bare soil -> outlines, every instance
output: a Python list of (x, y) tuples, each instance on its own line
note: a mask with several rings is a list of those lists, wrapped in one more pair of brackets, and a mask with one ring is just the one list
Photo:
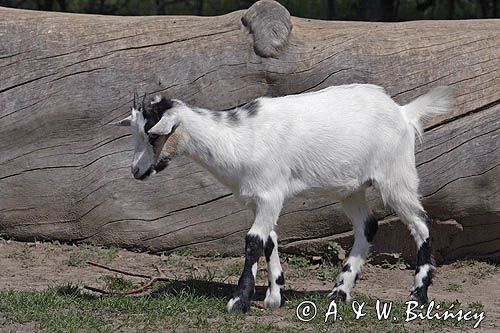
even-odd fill
[[(199, 258), (186, 253), (166, 255), (159, 255), (140, 253), (114, 248), (109, 249), (86, 245), (78, 246), (44, 242), (26, 243), (0, 239), (0, 290), (42, 290), (50, 286), (58, 286), (66, 284), (88, 285), (104, 287), (102, 276), (113, 274), (85, 263), (90, 260), (127, 270), (149, 274), (155, 274), (154, 265), (160, 266), (167, 276), (179, 281), (196, 278), (211, 280), (227, 287), (229, 296), (231, 290), (236, 285), (243, 263), (243, 257), (229, 258), (218, 256)], [(457, 300), (466, 305), (476, 302), (483, 305), (486, 317), (478, 332), (500, 332), (500, 271), (498, 267), (485, 262), (471, 261), (460, 261), (438, 267), (429, 295), (431, 299), (453, 301)], [(406, 300), (413, 280), (413, 270), (400, 263), (383, 267), (368, 263), (354, 291), (354, 295), (364, 295), (383, 300)], [(283, 256), (282, 260), (286, 278), (287, 293), (304, 294), (313, 292), (328, 293), (332, 287), (335, 274), (329, 275), (321, 265), (311, 263), (304, 258), (299, 262)], [(36, 332), (36, 324), (8, 324), (0, 312), (0, 332)], [(257, 299), (252, 305), (257, 308), (262, 307), (263, 291), (267, 285), (264, 262), (261, 262), (257, 284), (263, 288), (258, 288)], [(270, 314), (275, 323), (285, 309), (280, 309)], [(266, 316), (258, 319), (265, 320)]]

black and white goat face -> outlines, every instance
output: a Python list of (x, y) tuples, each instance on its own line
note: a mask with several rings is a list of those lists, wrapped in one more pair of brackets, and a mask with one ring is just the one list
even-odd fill
[(111, 124), (131, 127), (134, 141), (134, 155), (131, 167), (132, 174), (136, 179), (143, 180), (161, 171), (167, 167), (169, 162), (176, 154), (176, 148), (179, 140), (174, 134), (176, 128), (178, 124), (176, 113), (173, 109), (174, 103), (172, 100), (156, 96), (148, 103), (145, 103), (145, 95), (140, 104), (137, 94), (134, 94), (134, 100), (131, 115), (123, 119)]

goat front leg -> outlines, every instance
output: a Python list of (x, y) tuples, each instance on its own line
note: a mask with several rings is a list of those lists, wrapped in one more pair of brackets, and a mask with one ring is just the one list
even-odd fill
[(255, 291), (255, 281), (258, 268), (258, 261), (260, 257), (264, 252), (264, 248), (277, 221), (282, 205), (282, 200), (271, 199), (267, 199), (260, 197), (256, 204), (255, 215), (255, 220), (246, 237), (245, 254), (245, 262), (243, 271), (233, 296), (227, 305), (228, 312), (237, 312), (246, 313), (250, 308), (250, 302)]
[(283, 304), (282, 291), (284, 287), (285, 280), (278, 253), (278, 244), (276, 231), (272, 230), (266, 242), (264, 250), (267, 264), (268, 278), (268, 283), (269, 283), (264, 302), (264, 307), (270, 309), (279, 308)]

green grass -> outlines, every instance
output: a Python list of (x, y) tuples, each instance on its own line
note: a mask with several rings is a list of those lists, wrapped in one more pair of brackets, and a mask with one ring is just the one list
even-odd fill
[(462, 285), (458, 283), (450, 282), (446, 288), (447, 291), (455, 291), (459, 292), (462, 291), (463, 286)]
[[(289, 294), (287, 304), (278, 313), (253, 307), (248, 315), (227, 314), (224, 307), (233, 286), (200, 280), (189, 280), (184, 282), (163, 283), (156, 285), (150, 294), (136, 297), (111, 296), (97, 297), (81, 292), (78, 287), (70, 285), (50, 288), (44, 291), (0, 291), (0, 311), (9, 321), (20, 323), (33, 321), (39, 324), (40, 328), (48, 332), (114, 332), (124, 329), (131, 329), (138, 332), (161, 331), (166, 329), (170, 331), (225, 332), (365, 332), (391, 332), (441, 330), (445, 327), (464, 329), (470, 328), (473, 324), (453, 321), (423, 321), (417, 320), (409, 324), (404, 322), (405, 303), (394, 301), (391, 316), (398, 319), (377, 320), (375, 313), (375, 300), (367, 297), (355, 297), (356, 302), (366, 302), (364, 310), (367, 315), (356, 320), (350, 304), (339, 304), (338, 313), (342, 320), (333, 321), (333, 316), (325, 323), (325, 314), (330, 303), (329, 299), (322, 295), (313, 294), (307, 295)], [(309, 322), (301, 322), (295, 317), (296, 306), (306, 300), (314, 301), (318, 310), (316, 318)], [(484, 307), (479, 303), (472, 303), (468, 308), (478, 312)], [(126, 282), (121, 281), (119, 287), (130, 287)], [(440, 303), (443, 308), (452, 304)]]
[(119, 248), (118, 248), (114, 246), (108, 248), (105, 253), (105, 258), (106, 263), (110, 263), (116, 259), (118, 257), (119, 253)]
[(80, 267), (84, 266), (89, 259), (90, 255), (80, 252), (71, 252), (66, 262), (68, 266), (76, 267)]
[(285, 255), (284, 257), (290, 266), (290, 271), (288, 272), (288, 276), (293, 277), (301, 278), (305, 278), (309, 276), (311, 272), (310, 272), (309, 268), (310, 264), (310, 260), (307, 258), (303, 256), (295, 255)]
[(223, 315), (225, 299), (196, 295), (185, 288), (169, 293), (138, 297), (101, 297), (95, 298), (79, 292), (78, 288), (71, 286), (53, 288), (40, 292), (9, 291), (0, 293), (0, 312), (7, 314), (8, 318), (15, 322), (37, 321), (41, 328), (50, 332), (113, 332), (122, 327), (131, 327), (145, 330), (157, 328), (160, 323), (173, 330), (183, 327), (187, 328), (206, 329), (210, 328), (210, 320)]
[(485, 264), (477, 268), (477, 270), (470, 272), (472, 276), (478, 279), (484, 279), (484, 278), (497, 273), (500, 269), (499, 266), (494, 265), (485, 263)]
[(123, 291), (132, 289), (134, 287), (134, 283), (132, 281), (121, 276), (104, 275), (99, 279), (102, 279), (106, 285), (106, 289), (112, 291)]
[(339, 263), (335, 265), (333, 264), (321, 264), (319, 268), (316, 271), (316, 277), (321, 280), (328, 281), (332, 283), (336, 281), (337, 276), (340, 274), (342, 267), (341, 263)]
[(405, 263), (403, 259), (401, 258), (397, 258), (396, 260), (392, 261), (384, 260), (380, 265), (380, 267), (387, 269), (393, 270), (398, 269), (404, 269), (405, 267)]
[(472, 276), (480, 279), (484, 278), (488, 276), (496, 273), (500, 271), (500, 267), (498, 264), (487, 262), (478, 262), (477, 260), (469, 259), (459, 260), (451, 264), (454, 268), (471, 267), (475, 268), (471, 273)]
[[(386, 320), (377, 320), (375, 313), (375, 299), (363, 296), (355, 296), (354, 301), (366, 303), (364, 310), (366, 316), (356, 319), (350, 304), (339, 304), (338, 311), (343, 320), (333, 321), (332, 317), (325, 323), (325, 314), (331, 301), (326, 296), (311, 292), (285, 291), (287, 302), (283, 308), (276, 311), (264, 310), (253, 305), (249, 315), (226, 314), (225, 307), (235, 285), (224, 283), (226, 276), (239, 276), (244, 262), (236, 261), (225, 268), (209, 267), (194, 270), (192, 262), (186, 261), (183, 253), (174, 253), (162, 258), (163, 264), (192, 269), (187, 281), (157, 282), (148, 294), (130, 297), (120, 296), (107, 296), (97, 297), (72, 285), (54, 287), (41, 291), (0, 291), (0, 315), (9, 323), (23, 323), (34, 322), (45, 332), (113, 332), (122, 331), (145, 332), (157, 331), (218, 332), (402, 332), (444, 331), (445, 327), (468, 331), (475, 322), (414, 320), (410, 323), (404, 322), (406, 305), (402, 302), (393, 302), (391, 317)], [(307, 257), (286, 255), (290, 275), (307, 278), (314, 274), (322, 280), (334, 281), (341, 268), (341, 263), (323, 259), (319, 266), (314, 266)], [(106, 290), (121, 291), (136, 287), (138, 282), (119, 275), (103, 275), (102, 279)], [(317, 315), (311, 322), (300, 322), (296, 316), (296, 307), (305, 300), (313, 301), (317, 307)], [(90, 252), (85, 250), (70, 252), (68, 264), (81, 265), (87, 260)], [(495, 273), (498, 267), (494, 265), (484, 264), (481, 269), (472, 273), (477, 279)], [(118, 255), (116, 248), (102, 250), (98, 255), (106, 261), (113, 261)], [(483, 311), (483, 305), (475, 301), (467, 306), (455, 303), (455, 308), (468, 309), (478, 312)], [(30, 255), (25, 248), (13, 255), (21, 261), (30, 261)], [(446, 289), (451, 291), (461, 291), (463, 285), (451, 282)], [(255, 299), (264, 300), (266, 288), (259, 286)], [(452, 304), (444, 302), (439, 304), (443, 310)], [(456, 265), (473, 265), (468, 262), (461, 262)], [(220, 259), (218, 255), (214, 255), (214, 262)]]
[(9, 255), (9, 258), (15, 259), (21, 263), (22, 267), (26, 268), (33, 264), (34, 259), (31, 253), (32, 249), (26, 244), (25, 244), (22, 249)]
[(344, 259), (345, 259), (346, 255), (346, 253), (342, 246), (336, 242), (332, 241), (328, 242), (327, 250), (322, 256), (323, 262), (330, 265), (341, 264)]
[(240, 260), (240, 261), (232, 263), (225, 268), (224, 272), (226, 276), (240, 276), (243, 270), (244, 264), (244, 262)]
[(112, 247), (105, 249), (97, 249), (93, 247), (86, 245), (79, 245), (81, 246), (66, 249), (66, 251), (70, 252), (68, 258), (65, 263), (66, 265), (74, 267), (82, 267), (86, 265), (88, 260), (98, 260), (103, 263), (108, 264), (112, 262), (118, 257), (119, 253), (119, 249), (116, 247)]

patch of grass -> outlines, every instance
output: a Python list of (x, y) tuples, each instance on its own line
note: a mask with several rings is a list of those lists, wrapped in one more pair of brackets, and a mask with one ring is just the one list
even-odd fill
[(346, 253), (342, 246), (336, 242), (332, 241), (329, 241), (327, 247), (327, 251), (322, 255), (323, 263), (334, 265), (340, 263), (345, 259)]
[[(363, 310), (366, 315), (356, 320), (351, 304), (338, 303), (338, 316), (343, 318), (334, 321), (331, 315), (325, 324), (325, 315), (331, 300), (322, 295), (314, 294), (304, 297), (292, 296), (283, 309), (273, 312), (253, 307), (248, 315), (227, 314), (225, 310), (225, 305), (228, 299), (227, 290), (218, 290), (217, 283), (202, 281), (177, 281), (158, 284), (151, 294), (137, 297), (110, 296), (96, 297), (80, 291), (77, 286), (67, 285), (42, 291), (0, 291), (0, 311), (10, 322), (36, 322), (45, 332), (71, 332), (162, 331), (166, 329), (170, 331), (223, 332), (364, 332), (389, 332), (441, 330), (450, 327), (466, 330), (472, 326), (474, 322), (416, 320), (410, 323), (404, 323), (406, 305), (402, 302), (393, 302), (390, 317), (384, 320), (377, 320), (375, 307), (376, 299), (357, 295), (354, 299), (358, 304), (365, 303)], [(310, 322), (299, 321), (296, 316), (296, 307), (305, 300), (313, 301), (317, 308), (317, 316)], [(478, 311), (482, 309), (482, 305), (473, 303), (468, 307)], [(441, 302), (440, 307), (447, 308), (453, 303)], [(460, 303), (454, 303), (455, 309), (461, 307)]]
[(25, 245), (24, 245), (22, 249), (19, 251), (14, 252), (9, 255), (8, 257), (10, 258), (17, 259), (22, 261), (29, 260), (32, 258), (29, 248)]
[(479, 302), (473, 302), (468, 305), (468, 307), (469, 309), (477, 312), (481, 312), (484, 308), (484, 305)]
[(477, 263), (477, 261), (469, 259), (464, 259), (466, 260), (459, 260), (452, 263), (451, 266), (455, 268), (470, 267), (474, 267)]
[(392, 270), (399, 269), (405, 269), (406, 266), (404, 261), (402, 258), (398, 258), (393, 261), (384, 260), (380, 265), (380, 267)]
[(223, 258), (223, 255), (219, 252), (215, 250), (210, 252), (206, 255), (201, 257), (214, 260)]
[(232, 263), (225, 268), (224, 273), (227, 276), (240, 276), (243, 270), (244, 265), (244, 261), (240, 260), (242, 261)]
[(69, 266), (77, 267), (81, 267), (86, 265), (87, 261), (91, 260), (95, 260), (105, 264), (109, 264), (117, 258), (119, 254), (119, 248), (115, 247), (111, 247), (106, 249), (98, 248), (85, 244), (81, 244), (81, 245), (70, 247), (65, 250), (70, 253), (66, 263)]
[(335, 265), (329, 264), (321, 264), (321, 265), (316, 271), (316, 275), (318, 279), (327, 281), (332, 282), (336, 281), (337, 276), (340, 274), (342, 267), (341, 263), (339, 263)]
[(8, 257), (14, 259), (18, 260), (22, 265), (23, 267), (27, 267), (32, 264), (33, 264), (34, 258), (31, 252), (31, 248), (27, 245), (25, 244), (21, 250), (15, 252), (10, 254)]
[(89, 316), (85, 311), (74, 311), (75, 306), (76, 296), (72, 293), (68, 293), (68, 286), (64, 286), (64, 292), (59, 293), (58, 288), (52, 288), (42, 292), (35, 292), (5, 291), (0, 293), (0, 312), (6, 313), (9, 320), (22, 323), (32, 321), (38, 322), (42, 328), (52, 332), (69, 332), (81, 329), (86, 331), (107, 332), (111, 331), (105, 321), (98, 316)]
[(291, 277), (303, 278), (308, 277), (310, 273), (309, 269), (310, 263), (309, 259), (303, 256), (295, 255), (286, 255), (285, 258), (289, 265), (288, 275)]
[(469, 273), (474, 277), (478, 279), (483, 279), (489, 276), (497, 273), (500, 272), (500, 268), (498, 266), (488, 263), (482, 263), (481, 265), (474, 270), (473, 270)]
[(189, 260), (185, 260), (187, 255), (183, 253), (185, 252), (174, 252), (168, 255), (162, 256), (162, 261), (163, 261), (165, 265), (172, 267), (177, 267), (181, 268), (192, 269), (193, 265)]
[(207, 267), (205, 271), (199, 272), (192, 271), (189, 278), (192, 280), (197, 280), (211, 282), (215, 280), (217, 276), (217, 274), (215, 270), (212, 270), (208, 268)]
[(90, 256), (87, 252), (81, 251), (74, 251), (70, 253), (66, 263), (69, 266), (77, 267), (81, 267), (85, 265), (88, 260), (89, 260)]
[(112, 291), (123, 291), (132, 289), (134, 285), (132, 281), (121, 276), (104, 275), (99, 279), (102, 279), (106, 285), (106, 289)]
[(116, 247), (113, 246), (109, 248), (106, 251), (104, 256), (105, 262), (109, 264), (117, 258), (119, 254), (119, 249)]
[(5, 313), (10, 321), (21, 322), (37, 321), (42, 329), (48, 332), (111, 332), (128, 327), (144, 330), (155, 329), (161, 325), (175, 331), (176, 328), (190, 328), (204, 330), (210, 328), (210, 320), (218, 316), (224, 316), (224, 300), (220, 298), (211, 298), (203, 296), (198, 296), (186, 289), (179, 290), (174, 294), (164, 294), (155, 296), (133, 297), (114, 296), (93, 298), (87, 294), (82, 294), (72, 286), (66, 286), (59, 288), (51, 288), (41, 292), (21, 291), (8, 291), (0, 292), (0, 312)]
[(475, 270), (471, 272), (473, 276), (480, 279), (492, 274), (496, 274), (496, 273), (500, 272), (500, 267), (498, 264), (470, 259), (463, 260), (459, 260), (451, 264), (452, 267), (457, 268), (468, 267), (475, 268)]
[(458, 283), (450, 282), (446, 288), (447, 291), (458, 291), (458, 292), (462, 291), (463, 287), (462, 285)]
[(461, 268), (467, 268), (467, 273), (471, 278), (471, 282), (475, 284), (480, 282), (478, 280), (484, 279), (493, 275), (500, 273), (500, 266), (494, 263), (474, 260), (470, 259), (460, 260), (455, 262), (451, 264), (451, 266), (458, 269)]

